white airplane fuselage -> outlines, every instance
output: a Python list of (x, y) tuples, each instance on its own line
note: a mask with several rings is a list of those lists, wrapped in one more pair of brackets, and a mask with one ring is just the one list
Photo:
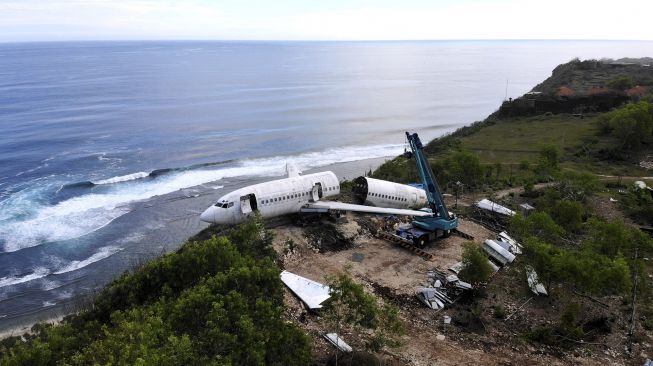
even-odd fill
[(218, 202), (204, 211), (200, 217), (202, 221), (220, 224), (237, 224), (243, 222), (257, 210), (265, 218), (274, 217), (299, 212), (302, 207), (309, 203), (318, 201), (323, 197), (333, 196), (340, 193), (340, 187), (338, 179), (335, 174), (329, 171), (305, 175), (297, 175), (286, 178), (245, 187), (232, 192), (220, 198)]

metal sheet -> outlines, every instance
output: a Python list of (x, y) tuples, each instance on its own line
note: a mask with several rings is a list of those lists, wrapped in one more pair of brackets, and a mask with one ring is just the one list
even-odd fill
[(543, 295), (548, 296), (548, 293), (543, 285), (539, 281), (537, 274), (534, 269), (530, 266), (526, 266), (525, 268), (527, 276), (527, 280), (529, 287), (534, 294), (539, 295)]
[(353, 351), (352, 347), (347, 344), (342, 338), (335, 333), (327, 333), (324, 337), (324, 338), (337, 348), (343, 352), (344, 352), (348, 353)]
[(328, 299), (330, 296), (330, 288), (327, 286), (290, 272), (284, 270), (280, 275), (282, 282), (312, 310), (322, 308), (321, 303)]
[(476, 201), (476, 206), (480, 208), (508, 216), (514, 216), (515, 212), (503, 206), (493, 202), (487, 199), (483, 199), (477, 202)]
[(515, 258), (515, 255), (511, 253), (507, 250), (502, 247), (496, 242), (493, 240), (489, 239), (484, 241), (483, 248), (484, 250), (495, 259), (501, 263), (505, 265), (505, 264), (513, 262)]

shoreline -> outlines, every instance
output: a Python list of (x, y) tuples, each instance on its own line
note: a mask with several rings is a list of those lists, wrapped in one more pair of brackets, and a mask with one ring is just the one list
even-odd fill
[[(77, 293), (71, 298), (57, 306), (48, 307), (31, 313), (27, 315), (19, 315), (12, 319), (0, 319), (0, 340), (14, 336), (21, 336), (26, 333), (30, 333), (32, 326), (41, 323), (58, 324), (67, 316), (83, 310), (89, 306), (89, 295), (95, 294), (101, 291), (124, 272), (116, 273), (105, 283), (101, 285), (94, 291)], [(164, 226), (151, 232), (151, 236), (145, 236), (132, 244), (136, 247), (145, 247), (151, 242), (157, 242), (161, 233), (176, 232), (177, 236), (168, 238), (168, 243), (164, 243), (162, 247), (150, 248), (150, 254), (145, 254), (137, 264), (128, 266), (127, 272), (141, 264), (156, 258), (165, 253), (177, 251), (185, 242), (210, 225), (199, 222), (199, 214), (193, 219), (198, 222), (193, 225), (181, 225), (177, 222), (166, 222)], [(370, 170), (374, 170), (386, 161), (394, 158), (395, 156), (384, 157), (337, 163), (318, 168), (308, 169), (304, 173), (308, 174), (328, 170), (333, 171), (340, 181), (352, 179), (360, 175), (364, 175)], [(257, 178), (252, 180), (243, 180), (234, 186), (230, 186), (218, 192), (214, 191), (195, 199), (190, 199), (177, 202), (179, 208), (184, 208), (190, 206), (203, 207), (211, 204), (217, 197), (227, 193), (228, 191), (259, 182)], [(270, 177), (262, 181), (276, 179), (280, 177)], [(125, 230), (125, 236), (130, 235)], [(120, 255), (128, 253), (123, 253), (117, 253)], [(162, 198), (155, 198), (154, 201)]]

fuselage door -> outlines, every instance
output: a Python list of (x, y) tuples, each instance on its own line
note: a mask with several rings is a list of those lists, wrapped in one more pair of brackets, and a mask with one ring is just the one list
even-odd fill
[(412, 199), (411, 206), (412, 206), (416, 205), (417, 201), (417, 193), (412, 193)]
[(321, 194), (321, 184), (319, 183), (315, 183), (312, 188), (311, 193), (311, 200), (312, 202), (316, 202), (319, 201)]
[(252, 212), (253, 210), (252, 209), (250, 197), (251, 195), (240, 196), (240, 201), (241, 211), (243, 214), (247, 214)]

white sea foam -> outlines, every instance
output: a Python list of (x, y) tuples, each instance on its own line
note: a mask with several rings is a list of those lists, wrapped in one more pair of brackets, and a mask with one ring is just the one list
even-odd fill
[(127, 198), (123, 195), (88, 194), (83, 196), (72, 198), (52, 206), (38, 206), (32, 209), (36, 211), (31, 217), (27, 219), (0, 224), (0, 235), (5, 241), (4, 248), (5, 252), (11, 252), (48, 242), (67, 240), (83, 236), (103, 227), (129, 211), (127, 207), (118, 207)]
[(42, 307), (50, 307), (56, 305), (56, 303), (54, 302), (49, 301), (45, 301), (42, 303)]
[(118, 247), (109, 246), (98, 249), (100, 250), (94, 254), (90, 257), (86, 259), (79, 261), (76, 260), (69, 263), (69, 264), (53, 273), (54, 274), (61, 274), (81, 269), (93, 263), (97, 262), (110, 256), (123, 249)]
[(145, 172), (139, 172), (135, 173), (121, 176), (118, 176), (98, 181), (93, 183), (97, 185), (110, 184), (129, 181), (139, 179), (145, 178), (149, 176), (149, 173)]
[(28, 282), (37, 279), (42, 278), (50, 274), (50, 270), (43, 267), (35, 268), (34, 271), (26, 275), (20, 276), (12, 276), (4, 277), (0, 278), (0, 288), (8, 286), (16, 285), (22, 283)]
[[(0, 214), (0, 238), (4, 239), (4, 250), (10, 252), (50, 242), (74, 239), (98, 230), (128, 212), (130, 203), (148, 199), (187, 188), (234, 177), (271, 176), (284, 176), (286, 162), (293, 162), (302, 170), (321, 167), (331, 164), (397, 155), (403, 151), (403, 145), (378, 145), (370, 146), (335, 148), (317, 152), (311, 152), (298, 155), (243, 160), (232, 167), (217, 169), (206, 168), (174, 172), (153, 179), (132, 184), (109, 186), (111, 188), (103, 193), (89, 193), (62, 201), (54, 205), (41, 204), (33, 201), (33, 196), (28, 192), (21, 192), (0, 203), (0, 212), (4, 211), (8, 214)], [(146, 173), (140, 172), (110, 179), (136, 179)]]

